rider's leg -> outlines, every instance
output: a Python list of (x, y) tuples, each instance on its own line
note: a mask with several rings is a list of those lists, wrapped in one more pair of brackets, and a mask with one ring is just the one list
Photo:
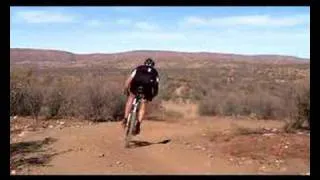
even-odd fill
[(152, 101), (152, 95), (151, 91), (152, 92), (150, 88), (148, 86), (144, 88), (146, 89), (145, 93), (144, 97), (145, 96), (143, 100), (142, 101), (139, 111), (138, 119), (140, 123), (142, 122), (145, 114), (146, 109), (146, 105), (147, 103)]
[(145, 100), (141, 100), (143, 101), (141, 102), (138, 114), (138, 120), (136, 126), (136, 130), (135, 134), (139, 134), (140, 132), (140, 128), (145, 112), (146, 102)]
[(125, 112), (124, 119), (122, 123), (123, 123), (123, 125), (125, 124), (129, 114), (132, 104), (133, 101), (135, 96), (130, 92), (129, 96), (127, 97), (127, 101), (125, 107)]
[(133, 101), (135, 96), (130, 91), (130, 94), (127, 99), (125, 110), (125, 118), (129, 118), (128, 117), (132, 104)]
[(138, 120), (141, 124), (142, 121), (145, 113), (146, 101), (146, 100), (143, 100), (141, 103), (139, 111)]

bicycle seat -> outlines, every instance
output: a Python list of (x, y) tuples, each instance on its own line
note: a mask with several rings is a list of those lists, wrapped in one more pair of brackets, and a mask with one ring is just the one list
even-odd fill
[(140, 93), (138, 94), (143, 93), (143, 86), (139, 86), (137, 90), (137, 92)]

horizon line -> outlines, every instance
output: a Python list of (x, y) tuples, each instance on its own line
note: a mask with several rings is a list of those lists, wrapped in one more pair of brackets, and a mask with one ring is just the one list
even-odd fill
[(200, 53), (222, 54), (229, 55), (250, 56), (278, 56), (291, 57), (301, 59), (310, 60), (310, 57), (302, 57), (293, 55), (283, 54), (271, 53), (267, 54), (247, 53), (238, 53), (228, 52), (208, 51), (188, 51), (174, 50), (154, 49), (136, 49), (119, 51), (107, 52), (77, 52), (68, 50), (52, 48), (41, 48), (21, 47), (10, 47), (10, 51), (12, 49), (27, 49), (31, 50), (56, 51), (60, 51), (75, 54), (82, 55), (101, 54), (115, 54), (131, 52), (144, 51), (157, 51), (168, 52), (187, 53), (195, 53), (193, 54)]

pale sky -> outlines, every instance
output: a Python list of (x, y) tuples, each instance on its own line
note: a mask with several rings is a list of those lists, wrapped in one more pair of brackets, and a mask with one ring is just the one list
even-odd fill
[(10, 48), (34, 48), (63, 50), (78, 53), (109, 53), (136, 50), (164, 50), (194, 52), (213, 52), (247, 54), (273, 54), (297, 56), (304, 58), (310, 58), (310, 7), (304, 7), (227, 7), (117, 7), (113, 6), (97, 7), (10, 7)]

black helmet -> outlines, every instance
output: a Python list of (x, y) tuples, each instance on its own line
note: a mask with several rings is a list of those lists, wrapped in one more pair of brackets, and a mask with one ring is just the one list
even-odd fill
[(143, 65), (150, 66), (154, 67), (155, 63), (154, 62), (151, 58), (147, 58), (144, 63), (145, 64)]

